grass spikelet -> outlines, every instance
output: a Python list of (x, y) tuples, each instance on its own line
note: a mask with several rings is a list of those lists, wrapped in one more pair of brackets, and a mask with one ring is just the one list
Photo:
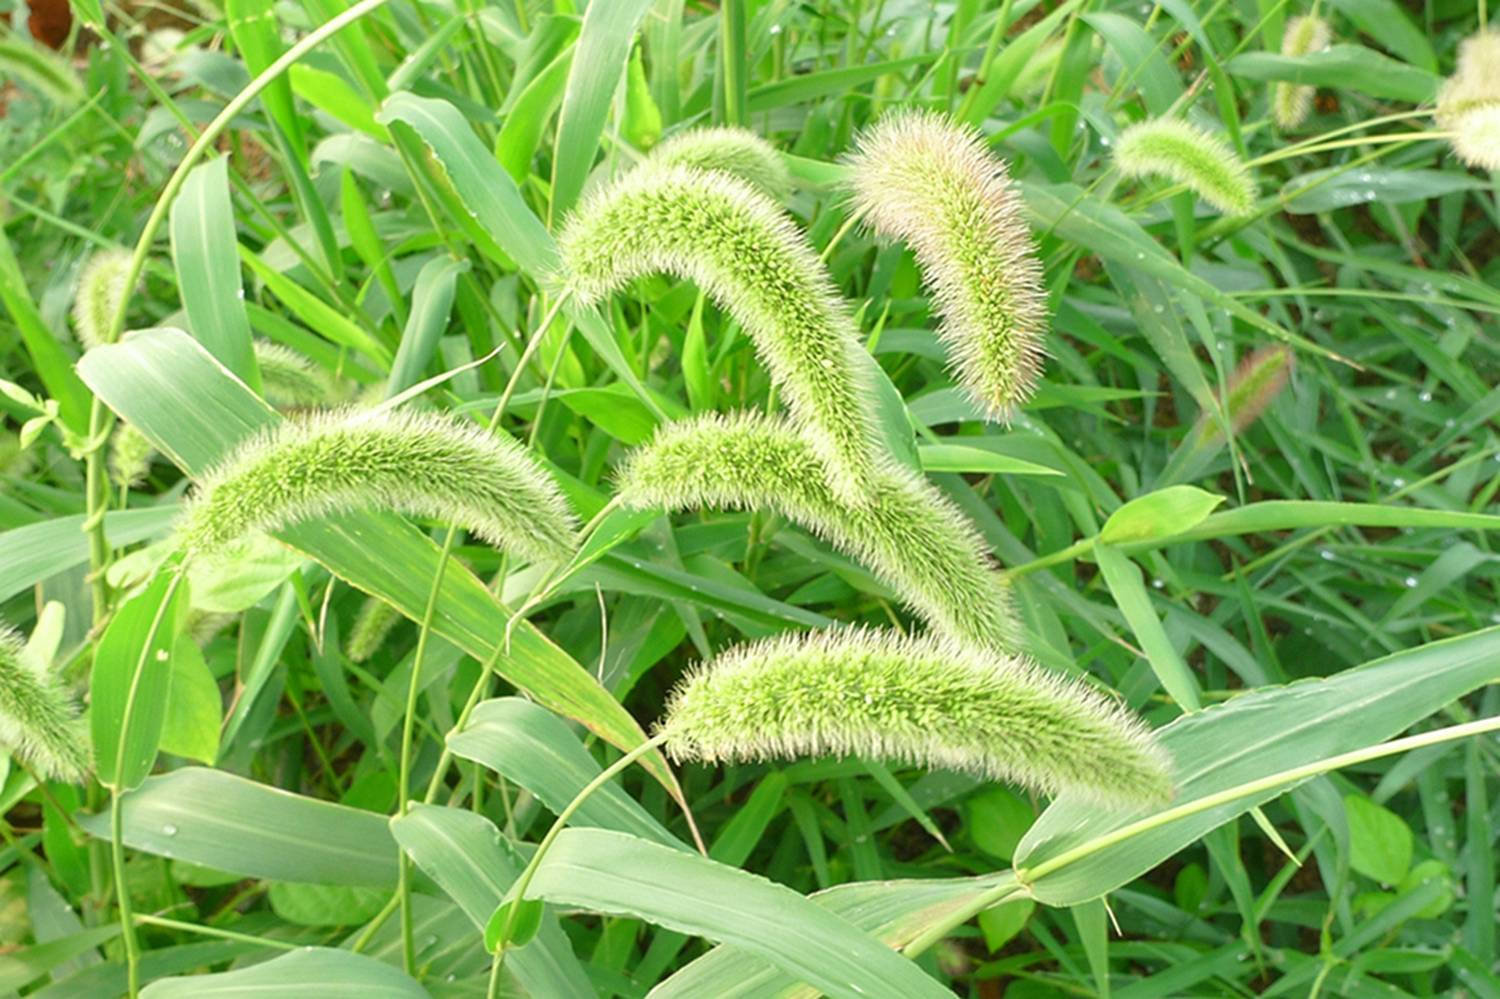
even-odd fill
[[(1243, 358), (1229, 379), (1226, 406), (1233, 431), (1238, 434), (1261, 416), (1288, 382), (1294, 366), (1294, 353), (1288, 346), (1278, 344), (1255, 351)], [(1223, 440), (1222, 425), (1205, 413), (1195, 430), (1195, 436), (1202, 444)]]
[(148, 439), (133, 425), (121, 422), (112, 437), (109, 461), (109, 472), (111, 481), (118, 489), (128, 489), (139, 485), (146, 479), (155, 450)]
[(851, 501), (863, 494), (875, 469), (888, 460), (873, 428), (877, 427), (870, 390), (856, 362), (861, 346), (852, 316), (807, 240), (770, 199), (727, 174), (677, 166), (637, 169), (597, 193), (576, 212), (559, 240), (571, 288), (585, 300), (598, 301), (637, 277), (663, 271), (693, 280), (752, 336), (761, 359), (786, 396), (791, 414), (830, 468), (837, 492)]
[(96, 252), (83, 269), (80, 275), (72, 313), (75, 335), (87, 350), (108, 342), (107, 337), (122, 301), (129, 292), (126, 283), (132, 257), (131, 252), (121, 249), (110, 249)]
[(345, 644), (345, 652), (349, 659), (356, 663), (364, 663), (381, 648), (392, 631), (403, 619), (401, 612), (381, 599), (369, 596), (360, 608)]
[(1047, 324), (1047, 304), (1040, 263), (1004, 162), (990, 152), (977, 132), (936, 114), (917, 111), (890, 115), (860, 136), (851, 161), (854, 203), (875, 233), (910, 243), (922, 269), (942, 320), (937, 333), (948, 349), (959, 385), (993, 418), (1004, 420), (1033, 393), (1045, 356), (1043, 340)]
[(1450, 141), (1455, 153), (1466, 165), (1486, 170), (1500, 170), (1500, 31), (1488, 30), (1467, 39), (1461, 44), (1456, 72), (1445, 83), (1439, 95), (1435, 119), (1440, 128), (1451, 133)]
[(18, 632), (0, 622), (0, 742), (41, 777), (78, 783), (83, 781), (91, 765), (87, 731), (73, 701), (56, 678), (32, 661)]
[[(1299, 127), (1306, 119), (1311, 109), (1316, 87), (1282, 81), (1276, 84), (1273, 91), (1272, 106), (1273, 119), (1279, 130), (1289, 131)], [(1305, 15), (1291, 18), (1286, 24), (1281, 49), (1283, 55), (1296, 57), (1320, 51), (1326, 48), (1331, 40), (1331, 30), (1327, 22), (1317, 16)]]
[(1223, 140), (1202, 128), (1178, 118), (1157, 118), (1133, 125), (1122, 134), (1116, 148), (1115, 163), (1124, 176), (1135, 178), (1159, 175), (1185, 185), (1203, 200), (1227, 215), (1241, 216), (1253, 213), (1256, 193), (1254, 183), (1246, 166)]
[(323, 371), (305, 356), (281, 345), (266, 341), (255, 341), (254, 350), (261, 377), (263, 397), (274, 406), (294, 408), (312, 407), (328, 403), (331, 391), (331, 386)]
[(761, 137), (745, 129), (733, 127), (705, 127), (677, 133), (653, 150), (647, 162), (654, 166), (683, 166), (725, 172), (741, 179), (777, 202), (785, 201), (791, 189), (791, 177), (786, 165), (775, 149)]
[(729, 416), (709, 415), (662, 426), (652, 441), (631, 453), (620, 474), (620, 497), (628, 507), (678, 510), (708, 507), (775, 510), (859, 560), (895, 590), (909, 606), (939, 632), (969, 644), (997, 650), (1018, 649), (1020, 637), (1006, 582), (989, 564), (984, 543), (967, 519), (925, 479), (889, 466), (875, 477), (865, 502), (844, 502), (827, 484), (827, 467), (806, 440), (787, 424), (749, 413)]
[(1102, 805), (1128, 808), (1167, 802), (1174, 793), (1168, 758), (1143, 723), (1087, 687), (1049, 675), (1024, 659), (977, 651), (937, 639), (854, 629), (779, 637), (730, 649), (686, 678), (673, 693), (661, 730), (668, 735), (667, 749), (676, 759), (732, 762), (811, 756), (835, 755), (960, 770), (1052, 795), (1066, 790), (1086, 794)]
[(285, 422), (245, 443), (202, 480), (180, 528), (180, 538), (189, 556), (209, 553), (253, 531), (274, 531), (299, 521), (354, 508), (382, 507), (417, 516), (433, 517), (465, 528), (499, 548), (536, 560), (564, 559), (572, 550), (575, 536), (572, 516), (555, 484), (521, 446), (456, 418), (433, 412), (338, 410)]

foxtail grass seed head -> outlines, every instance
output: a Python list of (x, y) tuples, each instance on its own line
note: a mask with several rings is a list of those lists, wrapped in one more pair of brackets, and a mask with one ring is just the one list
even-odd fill
[(107, 343), (113, 322), (124, 299), (131, 292), (126, 283), (133, 255), (128, 251), (121, 249), (106, 249), (94, 254), (80, 274), (72, 313), (75, 335), (87, 350)]
[(875, 476), (865, 502), (846, 503), (828, 486), (828, 467), (793, 426), (755, 414), (743, 413), (729, 416), (707, 415), (662, 426), (650, 442), (631, 453), (619, 475), (620, 496), (627, 507), (681, 510), (708, 507), (775, 510), (865, 564), (938, 632), (968, 644), (995, 650), (1016, 650), (1022, 645), (1020, 631), (1006, 580), (990, 566), (983, 541), (964, 515), (925, 479), (889, 465)]
[(1185, 185), (1203, 200), (1228, 216), (1241, 216), (1253, 213), (1256, 194), (1255, 186), (1248, 169), (1226, 142), (1202, 128), (1178, 118), (1156, 118), (1126, 128), (1116, 147), (1115, 162), (1123, 175), (1134, 178), (1161, 176)]
[(654, 166), (683, 166), (723, 172), (739, 178), (777, 202), (785, 201), (791, 190), (791, 177), (783, 159), (768, 142), (751, 131), (734, 127), (704, 127), (678, 133), (665, 141), (652, 151), (647, 163)]
[(930, 637), (904, 637), (892, 632), (852, 629), (778, 637), (730, 649), (688, 676), (672, 694), (661, 729), (669, 737), (665, 747), (676, 760), (737, 762), (832, 755), (962, 771), (1052, 795), (1065, 791), (1086, 794), (1103, 806), (1131, 808), (1168, 802), (1174, 790), (1168, 757), (1142, 722), (1085, 686), (1046, 673), (1025, 659), (978, 651)]
[(1450, 133), (1450, 141), (1457, 157), (1468, 166), (1491, 171), (1500, 170), (1500, 30), (1486, 30), (1461, 43), (1456, 73), (1446, 81), (1439, 95), (1435, 119), (1440, 128)]
[[(1253, 423), (1265, 412), (1288, 383), (1296, 358), (1291, 348), (1278, 344), (1260, 349), (1244, 357), (1229, 380), (1226, 406), (1232, 431), (1237, 434)], [(1206, 412), (1199, 420), (1194, 434), (1204, 444), (1223, 441), (1222, 425)]]
[(352, 662), (363, 663), (369, 659), (382, 647), (392, 631), (403, 619), (401, 612), (383, 600), (373, 596), (366, 598), (359, 611), (345, 643), (345, 653)]
[(117, 488), (129, 489), (141, 484), (149, 473), (151, 461), (156, 452), (148, 439), (135, 426), (121, 421), (112, 437), (109, 464), (110, 479)]
[(720, 173), (680, 166), (646, 167), (631, 172), (595, 194), (574, 214), (559, 240), (570, 286), (583, 300), (597, 302), (638, 277), (663, 271), (692, 280), (749, 333), (764, 364), (783, 391), (793, 417), (828, 466), (838, 493), (851, 502), (863, 495), (875, 470), (890, 459), (877, 435), (872, 392), (854, 353), (863, 349), (851, 314), (806, 238), (772, 201), (741, 180)]
[(42, 778), (81, 783), (90, 769), (90, 751), (87, 730), (72, 699), (57, 679), (31, 659), (19, 632), (0, 622), (0, 742)]
[(861, 135), (851, 159), (854, 205), (875, 233), (911, 244), (942, 318), (938, 333), (951, 357), (958, 383), (990, 417), (1004, 420), (1033, 393), (1044, 361), (1048, 303), (1040, 263), (1022, 213), (1022, 201), (1009, 179), (1005, 162), (992, 154), (976, 131), (933, 113), (917, 111), (891, 114)]
[[(1302, 125), (1310, 112), (1316, 87), (1283, 81), (1276, 84), (1273, 91), (1272, 104), (1273, 119), (1281, 131), (1290, 131)], [(1331, 30), (1327, 22), (1316, 16), (1304, 15), (1291, 18), (1285, 27), (1281, 51), (1283, 55), (1295, 57), (1321, 51), (1327, 48), (1331, 40)]]
[(329, 380), (321, 369), (303, 355), (281, 345), (266, 341), (255, 341), (254, 351), (261, 378), (262, 393), (267, 402), (279, 407), (296, 408), (307, 408), (328, 404), (332, 390)]
[(304, 520), (351, 509), (378, 507), (440, 520), (465, 528), (499, 548), (530, 559), (546, 561), (568, 557), (575, 543), (574, 520), (554, 482), (521, 446), (467, 422), (436, 412), (339, 410), (286, 421), (246, 442), (203, 478), (180, 527), (180, 538), (189, 557), (212, 552), (253, 531), (272, 532)]

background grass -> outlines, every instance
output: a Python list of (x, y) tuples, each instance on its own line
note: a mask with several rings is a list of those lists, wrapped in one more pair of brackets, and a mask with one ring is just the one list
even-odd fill
[[(1427, 104), (1484, 12), (1462, 1), (1332, 0), (1321, 7), (1340, 49), (1289, 61), (1275, 55), (1294, 4), (1232, 0), (1154, 4), (871, 0), (539, 3), (391, 2), (308, 54), (225, 124), (150, 241), (126, 328), (179, 326), (257, 389), (252, 336), (300, 351), (329, 378), (328, 401), (374, 401), (482, 357), (424, 395), (452, 411), (487, 416), (551, 304), (540, 285), (552, 233), (589, 185), (629, 167), (664, 133), (705, 121), (745, 125), (786, 151), (798, 186), (789, 203), (858, 312), (870, 349), (901, 398), (932, 478), (972, 516), (1017, 584), (1030, 644), (1046, 667), (1095, 678), (1160, 727), (1181, 713), (1158, 679), (1188, 674), (1206, 706), (1246, 689), (1324, 676), (1496, 624), (1496, 560), (1480, 521), (1500, 487), (1495, 178), (1462, 170), (1424, 116), (1377, 121)], [(418, 657), (418, 624), (403, 618), (367, 662), (342, 651), (368, 589), (419, 619), (436, 558), (420, 541), (298, 556), (268, 541), (193, 579), (157, 776), (134, 800), (127, 871), (149, 979), (260, 961), (291, 945), (347, 946), (401, 965), (398, 919), (375, 920), (391, 896), (403, 703), (417, 688), (412, 783), (446, 805), (484, 815), (514, 841), (535, 841), (609, 748), (553, 714), (507, 702), (475, 717), (451, 771), (442, 749), (473, 689), (499, 697), (517, 685), (620, 746), (629, 718), (568, 710), (569, 677), (589, 675), (647, 726), (685, 666), (739, 640), (842, 621), (908, 622), (868, 572), (787, 522), (762, 513), (611, 517), (600, 535), (618, 543), (535, 608), (522, 662), (475, 688), (504, 619), (473, 585)], [(236, 399), (172, 346), (152, 355), (151, 384), (103, 389), (123, 360), (78, 373), (69, 313), (81, 267), (96, 250), (133, 247), (188, 144), (292, 41), (345, 8), (337, 0), (88, 9), (57, 56), (32, 46), (14, 8), (0, 48), (0, 374), (26, 391), (0, 396), (0, 609), (81, 687), (102, 644), (90, 631), (148, 577), (186, 478), (227, 442)], [(1362, 764), (1310, 782), (1207, 835), (1096, 905), (1060, 909), (1015, 900), (962, 925), (918, 961), (960, 995), (1495, 995), (1495, 740), (1485, 737)], [(950, 382), (911, 254), (847, 230), (838, 163), (857, 129), (890, 107), (933, 107), (979, 125), (1022, 185), (1055, 315), (1043, 388), (1009, 428), (981, 423)], [(678, 776), (714, 859), (805, 893), (851, 882), (988, 875), (1006, 867), (1044, 803), (1000, 786), (846, 760), (683, 770)], [(767, 404), (770, 385), (745, 336), (685, 283), (648, 278), (594, 319), (578, 314), (546, 331), (501, 423), (552, 469), (585, 520), (609, 502), (612, 470), (666, 418)], [(97, 788), (38, 783), (13, 763), (4, 784), (0, 984), (39, 995), (118, 994), (126, 985)], [(1253, 217), (1225, 220), (1168, 184), (1123, 182), (1110, 166), (1110, 146), (1131, 121), (1188, 114), (1252, 160), (1260, 197)], [(490, 968), (472, 912), (432, 866), (420, 810), (396, 835), (426, 873), (415, 885), (414, 970), (431, 995), (484, 995)], [(1223, 494), (1228, 509), (1279, 499), (1362, 505), (1254, 514), (1240, 528), (1095, 560), (1089, 540), (1122, 502), (1175, 483)], [(568, 915), (558, 932), (600, 995), (641, 996), (710, 945), (636, 918)], [(175, 446), (135, 486), (108, 489), (108, 577), (89, 577), (87, 435), (111, 420), (90, 389)], [(1263, 414), (1221, 448), (1192, 450), (1193, 428), (1248, 353), (1276, 342), (1292, 345), (1296, 372)], [(637, 835), (687, 837), (666, 788), (638, 768), (623, 778)], [(517, 606), (541, 575), (461, 541), (455, 559)], [(258, 841), (280, 806), (258, 784), (365, 811), (292, 815), (300, 846)], [(1277, 135), (1268, 118), (1276, 80), (1318, 84), (1313, 114), (1296, 136)], [(1496, 714), (1492, 688), (1441, 708), (1448, 723)], [(200, 836), (173, 802), (232, 817), (234, 828)], [(643, 851), (630, 869), (649, 882), (663, 860)], [(211, 782), (190, 760), (257, 783)], [(560, 676), (550, 701), (531, 678)], [(1410, 668), (1442, 669), (1441, 650)]]

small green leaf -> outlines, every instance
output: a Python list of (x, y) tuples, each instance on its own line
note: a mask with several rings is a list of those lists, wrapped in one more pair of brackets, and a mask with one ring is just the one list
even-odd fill
[(968, 798), (965, 802), (969, 835), (979, 849), (1003, 862), (1009, 862), (1022, 836), (1035, 819), (1035, 810), (1031, 804), (1011, 790), (1001, 787), (993, 787)]
[[(501, 903), (487, 922), (484, 933), (485, 947), (494, 954), (503, 948), (518, 948), (524, 946), (534, 938), (541, 925), (545, 905), (537, 899), (523, 899)], [(510, 926), (512, 907), (516, 910), (514, 924)]]
[(163, 751), (212, 765), (218, 755), (220, 727), (222, 720), (222, 703), (219, 688), (197, 644), (187, 635), (180, 635), (174, 644), (170, 664), (171, 676), (159, 746)]
[(1354, 870), (1383, 884), (1399, 885), (1407, 875), (1413, 855), (1413, 838), (1411, 830), (1399, 816), (1361, 795), (1349, 795), (1344, 799), (1350, 834), (1350, 865)]
[(1191, 529), (1200, 524), (1225, 498), (1193, 486), (1179, 485), (1156, 491), (1125, 503), (1108, 518), (1099, 535), (1099, 540), (1108, 544), (1126, 543), (1171, 536)]
[(1017, 898), (1003, 903), (979, 914), (978, 923), (989, 951), (994, 954), (1022, 931), (1035, 909), (1036, 903), (1029, 899)]

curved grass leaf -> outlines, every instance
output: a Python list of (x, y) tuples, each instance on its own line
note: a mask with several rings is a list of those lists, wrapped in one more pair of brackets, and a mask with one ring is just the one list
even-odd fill
[(838, 916), (785, 887), (702, 857), (612, 831), (574, 828), (562, 831), (537, 871), (527, 895), (560, 904), (642, 919), (674, 930), (728, 944), (766, 959), (783, 971), (837, 999), (868, 999), (875, 996), (901, 996), (905, 999), (947, 999), (951, 993), (911, 963)]
[(141, 993), (142, 999), (226, 999), (256, 994), (314, 996), (324, 999), (428, 999), (427, 991), (396, 967), (350, 951), (320, 947), (306, 947), (249, 967), (207, 975), (160, 979), (147, 986)]

